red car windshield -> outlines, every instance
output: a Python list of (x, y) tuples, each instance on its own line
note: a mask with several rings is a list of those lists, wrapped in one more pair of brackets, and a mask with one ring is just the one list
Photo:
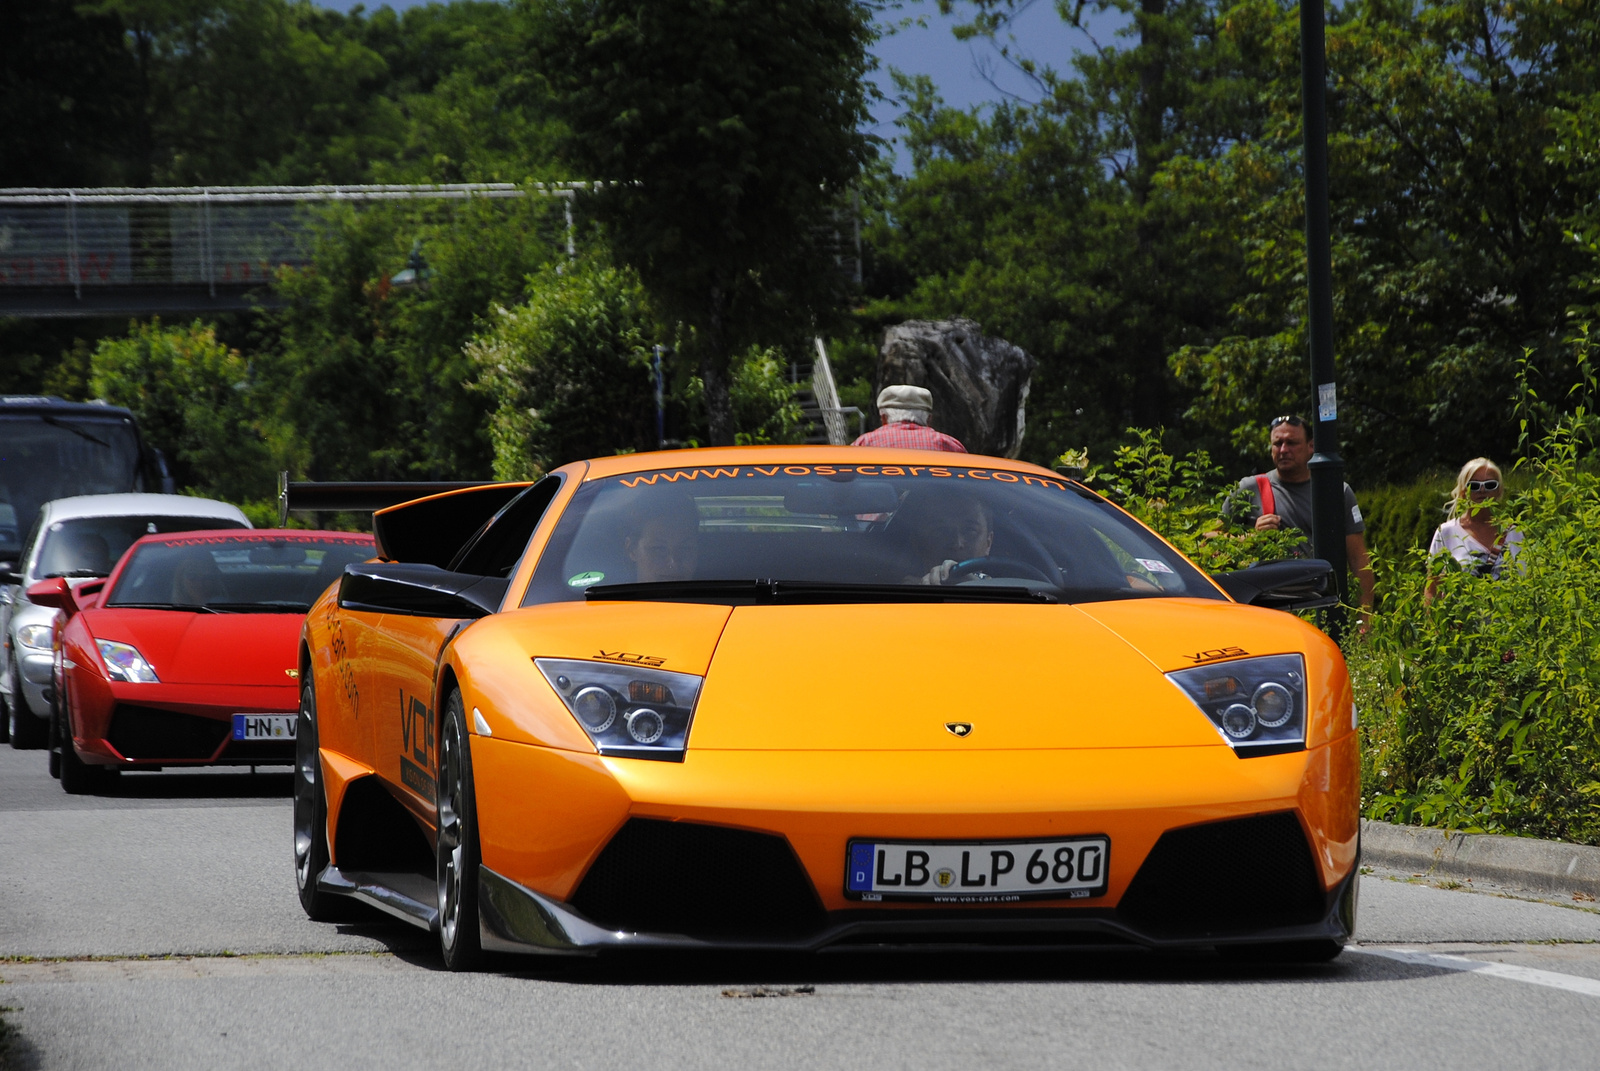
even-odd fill
[(237, 540), (202, 539), (149, 543), (136, 548), (103, 604), (112, 607), (224, 612), (303, 613), (328, 586), (338, 580), (346, 565), (371, 558), (375, 546), (370, 539), (333, 539), (310, 537), (242, 536)]

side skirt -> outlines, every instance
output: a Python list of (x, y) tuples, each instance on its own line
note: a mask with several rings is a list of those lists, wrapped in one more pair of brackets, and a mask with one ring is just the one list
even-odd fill
[(406, 872), (343, 872), (336, 866), (330, 864), (317, 879), (320, 890), (354, 899), (426, 931), (436, 932), (438, 927), (437, 887), (432, 876)]

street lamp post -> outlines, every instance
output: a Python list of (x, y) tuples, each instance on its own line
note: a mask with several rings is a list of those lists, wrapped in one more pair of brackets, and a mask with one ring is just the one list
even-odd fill
[(1323, 0), (1301, 0), (1300, 7), (1308, 308), (1307, 330), (1312, 388), (1316, 400), (1315, 453), (1311, 460), (1313, 548), (1316, 557), (1331, 562), (1341, 605), (1330, 609), (1327, 629), (1336, 641), (1343, 627), (1343, 604), (1349, 601), (1343, 487), (1344, 464), (1339, 453), (1340, 445), (1334, 359), (1326, 99), (1326, 55)]

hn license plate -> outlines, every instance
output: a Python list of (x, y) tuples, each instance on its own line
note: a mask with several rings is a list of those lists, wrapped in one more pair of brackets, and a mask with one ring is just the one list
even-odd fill
[(276, 714), (270, 715), (248, 714), (234, 714), (233, 719), (233, 739), (237, 741), (275, 740), (282, 741), (294, 741), (297, 722), (297, 714)]
[(846, 896), (864, 901), (907, 900), (952, 903), (986, 903), (1015, 901), (1027, 898), (1085, 899), (1105, 894), (1108, 880), (1109, 838), (1100, 834), (1057, 840), (966, 842), (911, 842), (851, 841), (847, 851)]

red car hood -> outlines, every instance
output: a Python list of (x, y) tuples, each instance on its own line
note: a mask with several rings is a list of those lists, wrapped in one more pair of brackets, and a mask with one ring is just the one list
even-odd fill
[(303, 614), (226, 613), (220, 614), (140, 609), (103, 609), (84, 611), (84, 623), (96, 639), (115, 640), (135, 646), (165, 684), (222, 684), (280, 686), (295, 684), (288, 671), (296, 669), (297, 644), (304, 618)]

